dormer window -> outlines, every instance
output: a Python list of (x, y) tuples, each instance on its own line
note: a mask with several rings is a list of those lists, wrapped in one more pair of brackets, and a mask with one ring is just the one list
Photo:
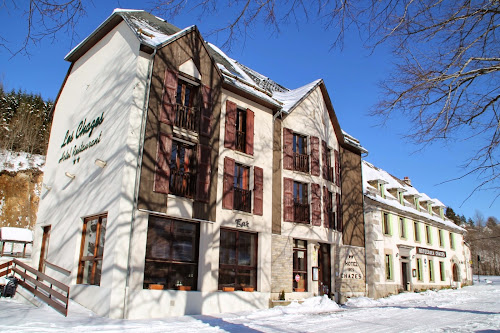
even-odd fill
[(414, 200), (414, 205), (417, 210), (421, 209), (420, 208), (419, 198), (417, 197), (415, 197)]

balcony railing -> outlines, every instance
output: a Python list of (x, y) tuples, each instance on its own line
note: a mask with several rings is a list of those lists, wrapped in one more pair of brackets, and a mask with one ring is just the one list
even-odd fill
[(234, 190), (234, 199), (233, 208), (236, 210), (247, 212), (251, 212), (251, 191), (235, 187)]
[(243, 131), (236, 131), (236, 150), (243, 152), (245, 152), (246, 146), (246, 133)]
[(306, 154), (294, 153), (294, 170), (304, 172), (309, 172), (309, 155)]
[(303, 203), (298, 201), (294, 201), (294, 220), (295, 222), (299, 222), (308, 223), (309, 221), (309, 204), (307, 203)]
[(194, 174), (189, 173), (176, 169), (171, 169), (170, 181), (169, 188), (169, 192), (174, 195), (186, 197), (193, 198), (195, 193), (194, 188), (196, 178)]
[(198, 108), (192, 107), (188, 107), (178, 104), (177, 104), (176, 108), (176, 112), (174, 124), (177, 127), (193, 131), (197, 131)]

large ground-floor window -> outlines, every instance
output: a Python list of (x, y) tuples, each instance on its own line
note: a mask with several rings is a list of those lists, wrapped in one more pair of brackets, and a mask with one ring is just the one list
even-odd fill
[(170, 289), (193, 290), (197, 290), (198, 256), (199, 232), (199, 224), (195, 223), (165, 218), (151, 215), (148, 224), (144, 277), (144, 289)]
[(232, 287), (236, 290), (242, 290), (245, 288), (257, 288), (257, 234), (235, 230), (227, 229), (221, 229), (220, 234), (219, 276), (219, 289), (221, 290), (225, 287)]
[(103, 214), (97, 216), (85, 218), (84, 221), (82, 233), (82, 238), (78, 271), (77, 283), (81, 284), (100, 285), (102, 266), (103, 253), (104, 249), (107, 214)]
[(307, 291), (307, 241), (303, 240), (294, 239), (293, 256), (293, 290), (297, 292)]

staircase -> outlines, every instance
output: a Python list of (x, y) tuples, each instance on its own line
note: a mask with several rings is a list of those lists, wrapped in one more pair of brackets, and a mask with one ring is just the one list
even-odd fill
[(0, 264), (0, 277), (8, 275), (12, 273), (19, 281), (18, 285), (24, 288), (56, 310), (65, 316), (67, 316), (68, 311), (69, 293), (70, 288), (66, 285), (16, 259)]

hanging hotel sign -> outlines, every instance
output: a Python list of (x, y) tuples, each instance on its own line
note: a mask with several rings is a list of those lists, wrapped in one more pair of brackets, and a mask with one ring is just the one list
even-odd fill
[(350, 279), (361, 280), (363, 279), (363, 275), (360, 268), (358, 263), (354, 255), (349, 254), (346, 259), (344, 263), (343, 270), (341, 276), (342, 279)]
[(446, 258), (446, 253), (445, 251), (441, 251), (430, 249), (418, 247), (416, 248), (417, 254), (433, 256), (444, 258)]
[[(94, 138), (90, 139), (95, 129), (103, 123), (104, 118), (102, 112), (101, 115), (88, 122), (86, 118), (79, 122), (78, 127), (72, 131), (67, 130), (63, 141), (60, 148), (64, 148), (58, 163), (60, 163), (71, 158), (76, 158), (72, 163), (79, 162), (79, 158), (77, 155), (86, 150), (99, 144), (102, 136), (102, 130), (98, 135), (94, 135)], [(74, 140), (79, 142), (75, 142), (76, 144), (72, 145)]]

